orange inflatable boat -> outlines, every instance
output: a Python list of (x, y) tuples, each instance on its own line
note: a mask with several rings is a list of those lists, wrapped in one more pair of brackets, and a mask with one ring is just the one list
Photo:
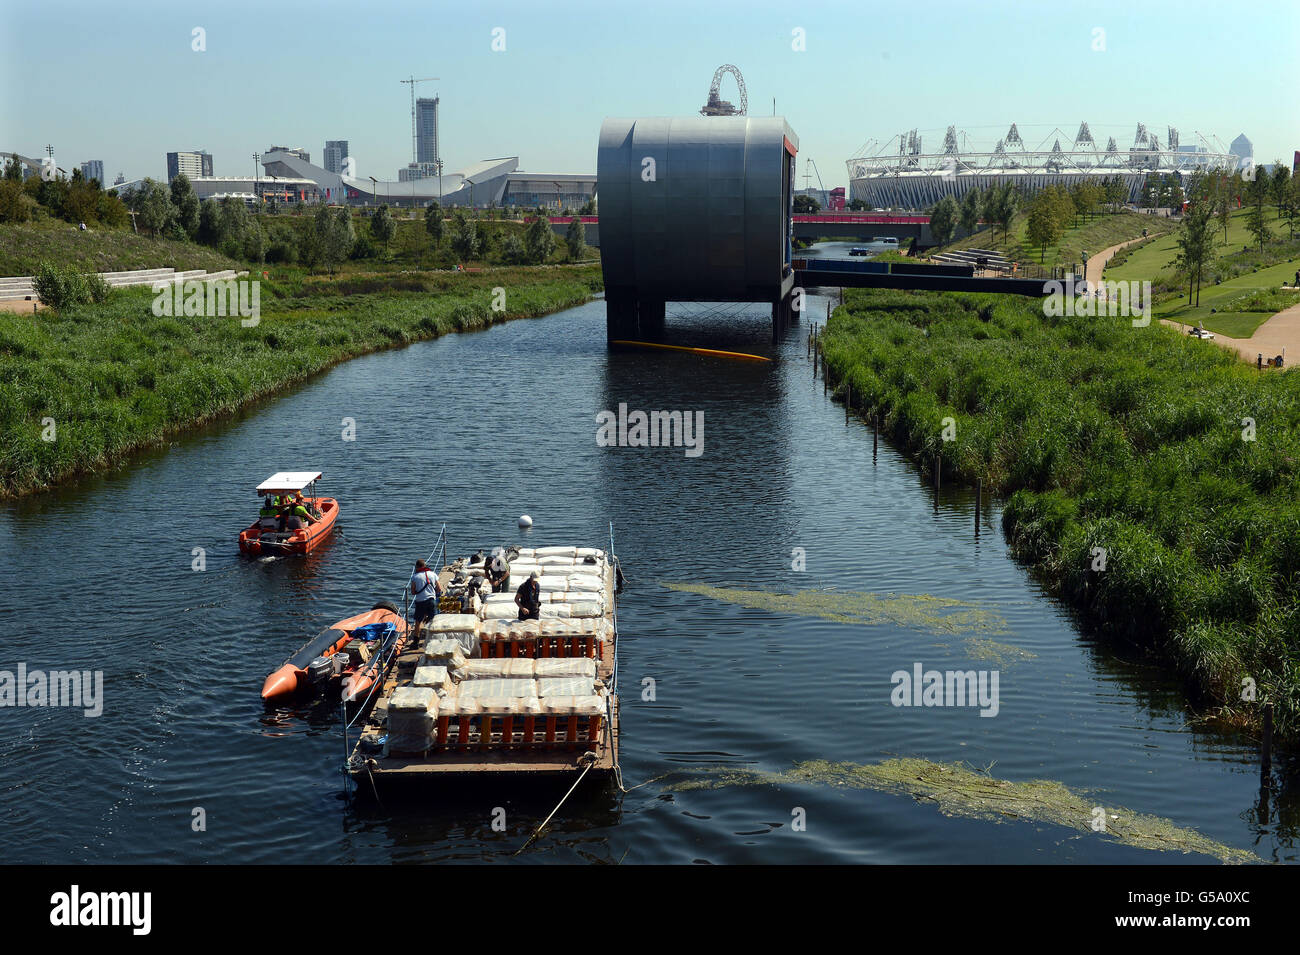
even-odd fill
[(367, 692), (382, 675), (382, 661), (403, 649), (406, 641), (406, 623), (395, 605), (382, 600), (368, 612), (347, 618), (322, 631), (296, 651), (285, 663), (266, 678), (261, 693), (264, 702), (275, 704), (302, 695), (323, 693), (329, 686), (337, 686), (349, 700), (364, 699)]
[[(284, 495), (300, 495), (302, 503), (313, 517), (306, 527), (280, 529), (281, 521), (278, 516), (262, 517), (238, 535), (240, 551), (250, 557), (282, 556), (292, 554), (305, 555), (317, 547), (330, 533), (338, 514), (338, 504), (335, 499), (315, 496), (314, 485), (322, 476), (319, 472), (281, 472), (273, 475), (257, 487), (257, 493), (267, 499), (266, 511), (272, 509), (272, 499)], [(308, 491), (308, 496), (301, 496), (304, 489)]]

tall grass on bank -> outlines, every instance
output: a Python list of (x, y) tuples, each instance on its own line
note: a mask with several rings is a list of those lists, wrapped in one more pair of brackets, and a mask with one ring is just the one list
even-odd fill
[[(152, 312), (153, 293), (147, 289), (118, 290), (108, 302), (28, 315), (0, 314), (0, 497), (38, 490), (75, 475), (104, 469), (134, 451), (295, 384), (352, 356), (453, 332), (479, 329), (508, 319), (536, 317), (583, 303), (600, 287), (599, 267), (500, 270), (464, 278), (461, 285), (433, 294), (420, 291), (379, 291), (380, 283), (357, 295), (324, 283), (298, 283), (284, 291), (263, 282), (261, 321), (253, 328), (242, 327), (239, 317), (155, 317)], [(492, 310), (494, 287), (505, 289), (504, 311)]]
[[(1202, 701), (1219, 705), (1221, 715), (1247, 724), (1257, 718), (1260, 702), (1272, 701), (1280, 734), (1300, 737), (1300, 601), (1300, 393), (1294, 373), (1261, 374), (1212, 344), (1191, 340), (1157, 324), (1137, 329), (1125, 318), (1045, 317), (1039, 302), (1003, 296), (851, 290), (827, 326), (823, 346), (832, 381), (850, 385), (855, 407), (879, 410), (891, 439), (929, 464), (941, 452), (943, 474), (971, 483), (980, 476), (993, 491), (1011, 495), (1003, 521), (1013, 552), (1045, 573), (1062, 595), (1110, 632), (1156, 649), (1175, 665)], [(941, 440), (945, 417), (956, 421), (956, 441)], [(1258, 702), (1243, 701), (1243, 680), (1258, 687)], [(1099, 548), (1105, 548), (1105, 570), (1093, 570)]]

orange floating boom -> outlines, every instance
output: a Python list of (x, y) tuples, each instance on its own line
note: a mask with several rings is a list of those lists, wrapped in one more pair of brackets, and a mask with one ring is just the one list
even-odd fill
[(765, 362), (769, 362), (773, 359), (764, 356), (713, 349), (687, 346), (682, 346), (648, 342), (642, 342), (626, 340), (610, 340), (611, 345), (633, 346), (671, 350), (678, 350), (698, 354)]

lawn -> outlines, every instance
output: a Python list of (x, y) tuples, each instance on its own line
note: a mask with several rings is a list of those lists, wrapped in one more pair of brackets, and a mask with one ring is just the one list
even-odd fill
[[(1156, 305), (1152, 313), (1158, 318), (1190, 324), (1200, 323), (1216, 333), (1235, 338), (1248, 338), (1259, 325), (1276, 313), (1278, 309), (1266, 307), (1258, 311), (1235, 311), (1223, 312), (1223, 308), (1241, 300), (1249, 299), (1263, 290), (1280, 288), (1284, 284), (1290, 284), (1300, 263), (1299, 258), (1232, 279), (1215, 286), (1202, 286), (1199, 305), (1188, 306), (1186, 295)], [(1299, 293), (1291, 304), (1300, 304)]]

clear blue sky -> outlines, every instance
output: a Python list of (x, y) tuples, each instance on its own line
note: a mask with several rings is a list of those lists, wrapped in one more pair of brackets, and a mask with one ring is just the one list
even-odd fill
[[(293, 0), (122, 3), (0, 0), (0, 148), (39, 156), (48, 142), (65, 170), (91, 157), (104, 160), (106, 177), (164, 176), (166, 151), (206, 147), (220, 176), (252, 173), (252, 153), (276, 144), (305, 147), (321, 163), (325, 139), (348, 139), (360, 174), (392, 179), (410, 157), (409, 75), (441, 77), (419, 94), (441, 93), (443, 154), (450, 171), (480, 158), (518, 155), (525, 171), (594, 173), (598, 129), (605, 115), (689, 115), (703, 105), (714, 68), (736, 63), (746, 79), (751, 114), (783, 113), (801, 138), (800, 186), (811, 156), (827, 188), (847, 182), (844, 162), (868, 141), (918, 127), (935, 148), (951, 123), (992, 144), (1014, 120), (1031, 146), (1060, 126), (1069, 139), (1084, 119), (1099, 140), (1113, 134), (1124, 149), (1140, 120), (1164, 141), (1166, 125), (1179, 126), (1185, 144), (1197, 129), (1228, 142), (1243, 130), (1256, 146), (1256, 161), (1288, 160), (1299, 145), (1300, 1), (1264, 0), (1243, 5), (1155, 0), (1064, 2), (861, 0), (843, 3), (700, 0), (367, 3)], [(191, 50), (194, 26), (206, 30), (206, 52)], [(506, 51), (492, 52), (492, 30), (504, 27)], [(793, 29), (804, 30), (806, 51), (792, 50)], [(1104, 30), (1104, 51), (1093, 51), (1097, 29)], [(727, 77), (722, 96), (735, 100)]]

